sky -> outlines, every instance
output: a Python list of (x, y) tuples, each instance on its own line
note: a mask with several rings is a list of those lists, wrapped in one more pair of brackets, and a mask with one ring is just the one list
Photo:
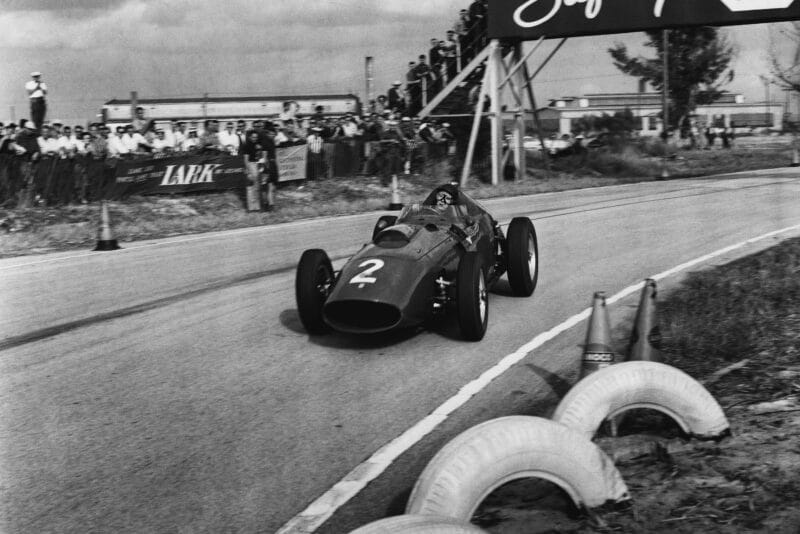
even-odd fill
[[(446, 30), (452, 27), (459, 9), (469, 7), (469, 0), (159, 0), (0, 0), (0, 122), (29, 116), (24, 86), (33, 70), (41, 71), (48, 86), (48, 118), (72, 123), (92, 121), (106, 100), (129, 97), (132, 90), (141, 98), (210, 96), (320, 94), (365, 93), (364, 57), (374, 56), (375, 91), (384, 92), (395, 79), (402, 79), (408, 62), (427, 50), (431, 37), (443, 38)], [(636, 53), (647, 54), (642, 32), (623, 35), (571, 38), (539, 75), (534, 86), (539, 105), (553, 98), (600, 92), (636, 91), (636, 80), (617, 71), (606, 50), (616, 42), (626, 43)], [(738, 53), (733, 65), (736, 76), (726, 89), (743, 94), (748, 102), (764, 102), (767, 90), (759, 75), (769, 76), (768, 51), (780, 25), (761, 24), (723, 29)], [(548, 41), (529, 59), (532, 67), (539, 65), (556, 41)], [(776, 87), (769, 88), (771, 101), (783, 101), (785, 97)]]

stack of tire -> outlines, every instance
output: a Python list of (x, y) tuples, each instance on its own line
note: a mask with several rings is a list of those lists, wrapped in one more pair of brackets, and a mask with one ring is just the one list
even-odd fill
[(532, 416), (511, 416), (490, 420), (469, 429), (457, 436), (438, 452), (419, 476), (408, 502), (405, 515), (383, 519), (358, 529), (352, 534), (391, 533), (466, 533), (483, 531), (468, 522), (481, 502), (496, 489), (513, 480), (525, 478), (540, 478), (554, 483), (566, 492), (578, 508), (585, 510), (611, 504), (621, 504), (630, 500), (628, 489), (614, 463), (592, 440), (603, 422), (630, 410), (645, 408), (659, 411), (674, 419), (687, 436), (702, 439), (717, 439), (729, 434), (729, 423), (717, 401), (699, 382), (677, 368), (656, 361), (626, 361), (598, 370), (580, 380), (560, 402), (550, 420)]

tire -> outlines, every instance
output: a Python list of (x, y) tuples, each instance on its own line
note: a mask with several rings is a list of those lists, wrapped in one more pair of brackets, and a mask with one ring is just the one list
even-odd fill
[(320, 249), (311, 249), (305, 251), (302, 255), (297, 268), (295, 290), (299, 316), (302, 323), (309, 334), (314, 335), (322, 334), (328, 332), (328, 327), (323, 318), (323, 306), (330, 292), (330, 288), (334, 282), (334, 273), (331, 262), (326, 253)]
[(701, 384), (679, 369), (665, 364), (648, 361), (627, 361), (598, 370), (579, 381), (560, 402), (553, 416), (554, 420), (577, 430), (591, 440), (603, 421), (630, 409), (647, 408), (662, 412), (675, 420), (686, 434), (703, 439), (716, 439), (729, 433), (729, 423), (717, 401)]
[(442, 448), (427, 465), (414, 486), (405, 513), (438, 515), (468, 521), (485, 498), (497, 488), (513, 480), (532, 477), (544, 479), (556, 484), (567, 493), (579, 509), (595, 508), (610, 502), (621, 502), (629, 499), (628, 489), (611, 459), (595, 444), (575, 430), (544, 418), (528, 416), (511, 416), (490, 420), (471, 428), (459, 435)]
[(373, 242), (377, 236), (382, 230), (395, 224), (398, 216), (388, 215), (384, 215), (379, 218), (374, 227), (372, 237)]
[(538, 257), (538, 241), (533, 223), (526, 217), (514, 217), (511, 222), (508, 229), (506, 241), (506, 255), (508, 280), (514, 295), (527, 297), (533, 294), (538, 281), (539, 264)]
[(451, 518), (422, 515), (400, 515), (379, 520), (354, 530), (349, 534), (476, 534), (487, 532), (465, 521), (459, 521)]
[(456, 300), (459, 326), (463, 337), (469, 341), (478, 341), (483, 338), (487, 328), (489, 311), (488, 306), (488, 290), (486, 280), (486, 276), (479, 253), (474, 251), (465, 253), (460, 260), (457, 273), (456, 288)]

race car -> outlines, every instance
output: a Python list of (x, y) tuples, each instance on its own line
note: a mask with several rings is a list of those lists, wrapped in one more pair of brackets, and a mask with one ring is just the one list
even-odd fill
[(517, 296), (532, 296), (538, 280), (538, 243), (534, 225), (528, 217), (515, 217), (509, 224), (506, 237), (497, 221), (476, 201), (459, 189), (457, 183), (448, 183), (435, 188), (423, 202), (406, 206), (398, 216), (382, 215), (374, 227), (372, 239), (347, 261), (340, 271), (335, 272), (327, 254), (322, 249), (310, 249), (303, 253), (297, 266), (295, 290), (299, 316), (308, 334), (319, 335), (333, 330), (346, 333), (371, 334), (428, 324), (433, 319), (451, 313), (456, 315), (462, 338), (476, 342), (485, 336), (489, 315), (489, 291), (505, 272), (513, 294)]

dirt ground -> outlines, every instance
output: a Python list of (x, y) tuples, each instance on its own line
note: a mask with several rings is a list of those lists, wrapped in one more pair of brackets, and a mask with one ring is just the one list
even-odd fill
[(725, 411), (733, 434), (717, 442), (682, 439), (677, 424), (659, 413), (647, 410), (632, 411), (619, 430), (618, 438), (602, 434), (595, 440), (614, 460), (628, 486), (632, 499), (627, 506), (580, 515), (556, 486), (537, 480), (517, 481), (495, 491), (483, 504), (473, 521), (490, 532), (506, 534), (623, 532), (628, 533), (725, 533), (760, 532), (774, 534), (800, 534), (800, 355), (800, 315), (785, 317), (781, 340), (710, 374), (708, 361), (687, 362), (677, 357), (676, 365), (703, 382)]

